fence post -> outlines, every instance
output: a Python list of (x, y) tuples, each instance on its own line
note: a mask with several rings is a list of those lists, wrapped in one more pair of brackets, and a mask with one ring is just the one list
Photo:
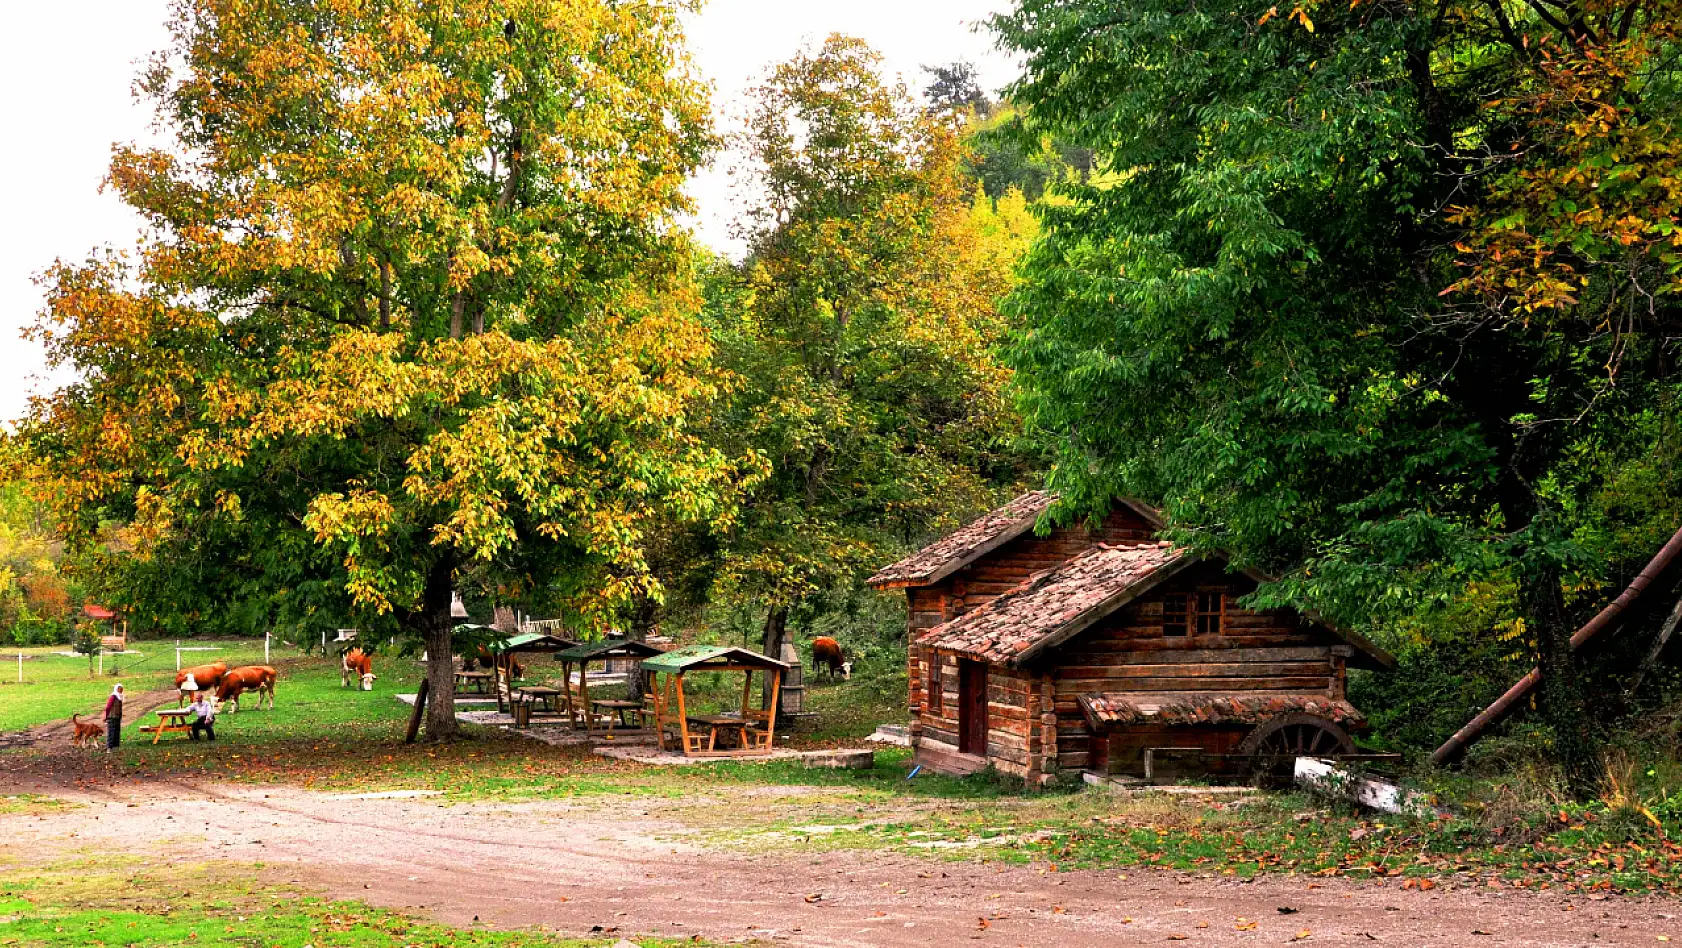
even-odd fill
[(180, 659), (181, 649), (177, 639), (175, 647), (175, 662), (176, 670), (179, 672), (181, 668), (181, 657)]
[(17, 653), (18, 667), (18, 682), (20, 685), (24, 682), (23, 675), (23, 663), (24, 657), (21, 650)]
[(265, 665), (270, 664), (270, 631), (265, 631), (265, 654), (264, 659)]

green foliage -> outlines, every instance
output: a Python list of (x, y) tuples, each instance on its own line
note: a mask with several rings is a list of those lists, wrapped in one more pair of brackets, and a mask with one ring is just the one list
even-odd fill
[[(1480, 172), (1492, 152), (1546, 163), (1548, 147), (1523, 152), (1531, 131), (1499, 110), (1501, 90), (1528, 84), (1539, 42), (1563, 37), (1533, 6), (1310, 4), (1283, 16), (1244, 5), (1025, 1), (993, 22), (1004, 43), (1027, 57), (1027, 72), (1008, 95), (1058, 138), (1092, 147), (1105, 173), (1061, 189), (1068, 202), (1043, 208), (1045, 229), (1009, 307), (1024, 326), (1012, 354), (1029, 424), (1055, 440), (1062, 516), (1104, 509), (1118, 493), (1161, 504), (1178, 540), (1194, 548), (1232, 550), (1236, 563), (1281, 575), (1252, 597), (1255, 605), (1308, 607), (1402, 646), (1408, 624), (1493, 582), (1514, 585), (1504, 613), (1466, 636), (1496, 635), (1522, 619), (1521, 647), (1545, 666), (1544, 712), (1559, 734), (1558, 752), (1588, 766), (1579, 679), (1565, 641), (1571, 629), (1655, 547), (1617, 549), (1595, 540), (1610, 533), (1660, 535), (1677, 527), (1676, 483), (1668, 471), (1647, 481), (1666, 493), (1641, 511), (1605, 507), (1627, 469), (1658, 471), (1674, 452), (1645, 420), (1675, 391), (1674, 302), (1661, 296), (1610, 334), (1579, 320), (1523, 320), (1465, 292), (1455, 242), (1494, 247), (1450, 201), (1475, 205), (1491, 181)], [(1676, 57), (1654, 59), (1642, 93), (1674, 106)], [(1624, 29), (1648, 32), (1663, 16), (1632, 5)], [(1614, 265), (1584, 260), (1606, 280), (1620, 279)]]
[(749, 209), (750, 256), (738, 267), (706, 266), (709, 312), (722, 363), (739, 382), (710, 419), (710, 438), (726, 453), (757, 453), (769, 462), (772, 474), (747, 500), (740, 524), (716, 545), (709, 588), (723, 604), (753, 603), (771, 612), (805, 618), (819, 599), (846, 600), (860, 580), (914, 542), (989, 504), (1026, 474), (1025, 459), (1011, 443), (1017, 420), (1002, 396), (1006, 374), (994, 351), (1005, 330), (994, 304), (1008, 287), (1015, 258), (1034, 229), (1020, 198), (998, 204), (977, 197), (960, 171), (961, 146), (948, 119), (915, 107), (906, 92), (880, 77), (878, 55), (859, 41), (838, 36), (776, 68), (758, 91), (744, 140), (763, 202)]

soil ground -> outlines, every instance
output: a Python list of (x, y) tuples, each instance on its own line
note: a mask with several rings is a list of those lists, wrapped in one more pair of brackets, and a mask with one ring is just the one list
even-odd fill
[[(1242, 881), (1161, 871), (1057, 872), (1039, 867), (855, 852), (750, 851), (737, 845), (709, 846), (723, 818), (749, 824), (757, 806), (790, 806), (790, 787), (689, 800), (677, 811), (647, 799), (607, 796), (580, 801), (443, 805), (426, 797), (356, 798), (295, 788), (159, 778), (72, 779), (53, 768), (31, 767), (8, 780), (7, 792), (40, 794), (79, 804), (0, 815), (0, 860), (13, 865), (45, 864), (93, 854), (133, 853), (155, 863), (186, 865), (211, 859), (342, 897), (421, 913), (455, 925), (546, 926), (564, 934), (653, 935), (820, 946), (1049, 945), (1237, 944), (1588, 946), (1682, 942), (1682, 906), (1672, 900), (1442, 886), (1428, 891), (1400, 889), (1399, 884), (1278, 876)], [(815, 808), (832, 791), (804, 787)]]

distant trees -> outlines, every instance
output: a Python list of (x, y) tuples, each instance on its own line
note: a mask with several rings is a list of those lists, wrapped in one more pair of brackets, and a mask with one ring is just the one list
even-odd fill
[[(1019, 195), (996, 203), (979, 194), (965, 174), (957, 124), (949, 116), (919, 108), (904, 89), (882, 79), (877, 53), (856, 39), (836, 36), (775, 68), (757, 91), (743, 140), (760, 198), (747, 212), (748, 258), (738, 267), (714, 272), (715, 331), (722, 365), (740, 380), (709, 425), (725, 454), (756, 452), (769, 463), (771, 475), (745, 499), (740, 522), (719, 547), (712, 590), (726, 601), (759, 603), (763, 617), (762, 647), (774, 652), (784, 637), (791, 610), (858, 587), (859, 580), (936, 526), (987, 505), (1028, 473), (1014, 442), (1019, 424), (1004, 394), (1009, 375), (996, 354), (1007, 327), (995, 304), (1011, 285), (1013, 266), (1038, 228)], [(948, 85), (953, 96), (972, 99), (973, 83), (957, 74)]]

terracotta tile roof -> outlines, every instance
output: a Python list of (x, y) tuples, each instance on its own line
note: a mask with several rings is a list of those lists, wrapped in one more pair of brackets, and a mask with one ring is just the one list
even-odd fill
[(1050, 504), (1055, 496), (1045, 491), (1034, 491), (1020, 496), (917, 552), (879, 571), (866, 581), (870, 586), (881, 588), (920, 586), (935, 583), (1008, 541), (1029, 531), (1039, 516)]
[(1056, 568), (1039, 573), (1015, 589), (972, 611), (931, 629), (918, 640), (920, 644), (970, 655), (992, 663), (1017, 664), (1077, 633), (1193, 559), (1163, 540), (1129, 545), (1099, 545), (1076, 556)]
[(1258, 724), (1283, 714), (1301, 713), (1314, 715), (1345, 726), (1364, 727), (1367, 721), (1350, 702), (1321, 695), (1266, 692), (1241, 693), (1227, 692), (1214, 693), (1186, 692), (1182, 693), (1091, 693), (1080, 695), (1078, 700), (1089, 722), (1095, 729), (1146, 723), (1182, 725), (1199, 724)]

